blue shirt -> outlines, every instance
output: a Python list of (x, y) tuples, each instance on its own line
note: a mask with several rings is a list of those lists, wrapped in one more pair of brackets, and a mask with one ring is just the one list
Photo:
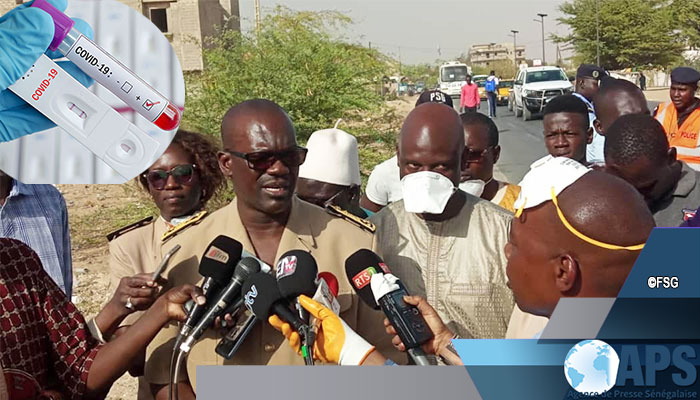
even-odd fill
[(33, 249), (38, 255), (44, 269), (48, 274), (66, 294), (70, 299), (72, 292), (72, 266), (71, 249), (67, 210), (65, 200), (58, 190), (51, 185), (39, 184), (26, 185), (13, 179), (10, 194), (6, 199), (4, 205), (0, 207), (0, 237), (12, 238), (23, 242)]

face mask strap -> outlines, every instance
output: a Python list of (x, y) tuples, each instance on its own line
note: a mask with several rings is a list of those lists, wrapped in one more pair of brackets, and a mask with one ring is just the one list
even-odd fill
[[(559, 207), (554, 186), (551, 189), (551, 196), (559, 217), (564, 226), (573, 234), (584, 241), (589, 243), (595, 246), (610, 250), (624, 250), (635, 251), (640, 250), (644, 247), (645, 243), (631, 246), (620, 246), (606, 243), (596, 240), (585, 235), (574, 228), (566, 219), (563, 213)], [(518, 213), (522, 213), (523, 205), (516, 214), (517, 218)]]

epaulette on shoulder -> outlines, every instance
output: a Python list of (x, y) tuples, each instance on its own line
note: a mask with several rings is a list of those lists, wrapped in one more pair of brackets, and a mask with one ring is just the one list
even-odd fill
[(148, 224), (153, 220), (153, 216), (150, 216), (131, 224), (123, 227), (106, 235), (108, 241), (111, 241), (124, 234), (131, 231), (139, 228)]
[(208, 214), (207, 211), (201, 211), (196, 213), (186, 220), (168, 229), (163, 235), (161, 239), (163, 242), (170, 238), (174, 236), (178, 233), (189, 227), (198, 223)]
[(375, 225), (371, 222), (365, 219), (359, 217), (335, 205), (330, 205), (326, 207), (326, 211), (330, 214), (337, 217), (341, 218), (352, 223), (369, 232), (374, 233), (376, 229)]

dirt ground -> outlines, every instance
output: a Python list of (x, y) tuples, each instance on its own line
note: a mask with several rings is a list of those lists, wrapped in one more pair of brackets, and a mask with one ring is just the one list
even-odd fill
[[(112, 293), (108, 293), (109, 270), (108, 263), (108, 243), (104, 235), (120, 227), (136, 221), (151, 213), (152, 209), (148, 209), (145, 195), (139, 191), (133, 182), (121, 185), (56, 185), (66, 199), (71, 228), (72, 250), (74, 278), (74, 302), (88, 319), (94, 316)], [(112, 400), (130, 400), (136, 398), (137, 388), (137, 380), (125, 373), (112, 387), (107, 399)], [(417, 97), (402, 97), (387, 103), (402, 120), (414, 106)], [(396, 131), (401, 127), (397, 126)]]

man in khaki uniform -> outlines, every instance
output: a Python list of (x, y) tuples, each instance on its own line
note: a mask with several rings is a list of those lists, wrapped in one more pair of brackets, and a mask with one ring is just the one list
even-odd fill
[[(179, 285), (185, 282), (196, 283), (203, 279), (198, 272), (199, 260), (210, 242), (221, 233), (239, 241), (244, 249), (272, 267), (285, 251), (296, 249), (309, 251), (317, 262), (319, 270), (332, 272), (339, 280), (339, 299), (343, 320), (383, 351), (396, 354), (383, 328), (383, 314), (364, 305), (353, 292), (345, 277), (344, 266), (345, 259), (361, 247), (378, 251), (372, 227), (335, 217), (318, 207), (299, 200), (294, 194), (299, 166), (305, 159), (306, 149), (297, 146), (294, 128), (286, 113), (276, 104), (266, 100), (249, 100), (234, 107), (225, 115), (222, 127), (223, 152), (219, 156), (220, 168), (232, 182), (238, 197), (228, 205), (214, 213), (197, 226), (174, 238), (171, 243), (183, 245), (171, 261), (166, 274), (170, 285)], [(216, 343), (223, 336), (216, 330), (210, 329), (192, 349), (188, 358), (186, 371), (191, 385), (195, 387), (197, 365), (245, 364), (262, 365), (303, 365), (303, 359), (283, 342), (284, 337), (266, 322), (258, 321), (256, 326), (232, 359), (227, 361), (215, 353)], [(155, 392), (167, 389), (169, 364), (178, 326), (172, 324), (160, 332), (148, 348), (145, 375)], [(177, 380), (187, 380), (183, 373)]]

